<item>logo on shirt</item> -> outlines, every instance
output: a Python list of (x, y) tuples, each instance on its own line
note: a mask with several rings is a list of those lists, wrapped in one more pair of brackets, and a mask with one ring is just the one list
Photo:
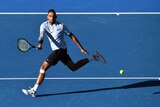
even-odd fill
[(63, 29), (63, 25), (62, 24), (58, 24), (57, 27), (57, 31), (61, 31)]

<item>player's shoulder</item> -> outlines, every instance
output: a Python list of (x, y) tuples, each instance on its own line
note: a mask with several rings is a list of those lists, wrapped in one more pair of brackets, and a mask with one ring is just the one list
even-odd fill
[(46, 21), (42, 23), (41, 26), (47, 26), (48, 22), (49, 21)]
[(59, 25), (63, 25), (63, 23), (59, 21), (55, 21), (57, 22), (54, 24)]

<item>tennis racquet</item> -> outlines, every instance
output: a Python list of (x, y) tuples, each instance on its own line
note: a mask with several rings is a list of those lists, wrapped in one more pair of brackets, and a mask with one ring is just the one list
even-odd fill
[(17, 48), (22, 52), (26, 52), (33, 48), (35, 48), (37, 47), (33, 45), (25, 39), (23, 38), (19, 38), (17, 41)]

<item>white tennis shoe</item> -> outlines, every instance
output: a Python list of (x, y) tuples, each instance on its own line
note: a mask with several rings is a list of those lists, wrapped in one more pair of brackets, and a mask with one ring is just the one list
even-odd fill
[(33, 88), (28, 89), (30, 90), (22, 89), (22, 92), (26, 95), (31, 95), (32, 97), (36, 97), (35, 93), (36, 95), (36, 93), (33, 89)]
[(96, 51), (93, 55), (93, 56), (95, 59), (96, 60), (102, 62), (106, 64), (106, 61), (102, 55), (99, 55), (101, 54)]

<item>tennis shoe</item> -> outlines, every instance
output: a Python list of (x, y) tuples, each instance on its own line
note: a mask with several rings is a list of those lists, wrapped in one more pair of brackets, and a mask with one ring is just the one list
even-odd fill
[(22, 92), (26, 95), (31, 95), (32, 97), (36, 97), (36, 94), (35, 96), (36, 92), (32, 89), (34, 88), (29, 88), (31, 89), (26, 90), (28, 89), (22, 89)]
[(106, 60), (104, 58), (100, 53), (96, 52), (93, 54), (93, 56), (95, 59), (96, 60), (102, 62), (106, 64)]

